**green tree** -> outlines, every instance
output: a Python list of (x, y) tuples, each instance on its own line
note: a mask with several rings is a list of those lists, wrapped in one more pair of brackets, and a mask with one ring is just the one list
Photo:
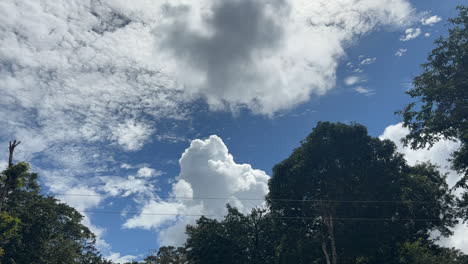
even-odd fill
[(31, 173), (28, 163), (19, 162), (1, 173), (8, 176), (15, 175), (15, 185), (9, 188), (4, 205), (4, 212), (20, 221), (7, 217), (0, 217), (0, 228), (16, 223), (15, 232), (2, 246), (4, 253), (0, 259), (0, 263), (6, 264), (21, 263), (54, 264), (100, 264), (111, 263), (104, 260), (98, 253), (95, 247), (95, 238), (91, 231), (81, 223), (83, 216), (73, 208), (51, 197), (45, 197), (40, 194), (40, 190), (37, 180), (37, 174)]
[(274, 263), (275, 257), (275, 242), (272, 222), (271, 218), (265, 215), (266, 211), (259, 209), (254, 209), (249, 215), (244, 215), (237, 210), (228, 205), (228, 213), (225, 218), (221, 221), (201, 217), (194, 226), (187, 226), (187, 232), (188, 238), (185, 246), (188, 263), (199, 264), (221, 263), (226, 264), (247, 264)]
[(429, 147), (441, 139), (447, 139), (458, 140), (462, 146), (454, 153), (451, 162), (454, 169), (464, 176), (457, 186), (467, 188), (468, 166), (468, 6), (458, 6), (459, 16), (449, 20), (451, 27), (447, 38), (440, 38), (434, 42), (436, 46), (430, 54), (426, 63), (422, 65), (423, 73), (413, 79), (414, 87), (406, 93), (417, 101), (411, 103), (399, 112), (403, 119), (404, 126), (409, 128), (410, 132), (404, 141), (415, 149)]
[[(391, 141), (370, 137), (365, 127), (357, 124), (349, 125), (337, 123), (320, 122), (313, 131), (292, 154), (289, 158), (275, 166), (269, 184), (270, 192), (267, 199), (273, 215), (277, 217), (287, 244), (280, 246), (283, 250), (280, 256), (296, 255), (300, 254), (301, 258), (315, 258), (318, 263), (391, 263), (397, 255), (399, 244), (421, 238), (428, 239), (428, 231), (437, 229), (444, 235), (450, 234), (449, 228), (454, 222), (452, 209), (453, 197), (450, 193), (444, 177), (431, 164), (423, 164), (413, 167), (408, 166), (401, 154), (395, 151), (396, 147)], [(310, 246), (309, 251), (314, 256), (308, 256), (304, 246)], [(286, 236), (292, 236), (296, 242), (290, 243)], [(279, 263), (289, 263), (287, 259)]]
[(18, 231), (19, 225), (20, 222), (18, 218), (13, 217), (10, 215), (4, 212), (3, 211), (0, 215), (0, 257), (4, 255), (4, 250), (1, 246), (7, 243), (8, 243), (9, 240), (15, 236), (17, 231)]
[(152, 255), (148, 256), (144, 259), (144, 264), (185, 264), (186, 262), (186, 252), (184, 247), (165, 246), (161, 247), (160, 247), (156, 255)]
[(419, 240), (412, 242), (405, 242), (401, 247), (400, 252), (399, 263), (404, 264), (438, 264), (442, 263), (447, 264), (468, 264), (468, 256), (464, 255), (459, 251), (454, 249), (444, 248), (434, 245), (434, 244), (425, 242), (421, 240)]

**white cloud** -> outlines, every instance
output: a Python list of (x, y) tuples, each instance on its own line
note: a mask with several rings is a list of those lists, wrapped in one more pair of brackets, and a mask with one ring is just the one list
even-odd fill
[(142, 177), (146, 178), (155, 176), (159, 176), (163, 174), (162, 173), (161, 171), (158, 171), (152, 168), (147, 167), (143, 167), (139, 169), (138, 168), (137, 175), (138, 177)]
[(426, 37), (430, 37), (431, 35), (431, 33), (425, 33), (424, 36)]
[(353, 76), (348, 76), (348, 77), (344, 79), (344, 83), (349, 86), (356, 84), (362, 81), (360, 77), (355, 75), (351, 75)]
[(106, 256), (106, 258), (114, 263), (125, 263), (130, 262), (137, 259), (139, 257), (137, 256), (131, 255), (127, 255), (123, 256), (119, 253), (111, 253), (111, 254)]
[(359, 87), (355, 87), (353, 90), (358, 93), (361, 94), (368, 96), (374, 95), (375, 93), (376, 92), (372, 89), (369, 89), (365, 87), (361, 86), (357, 86)]
[(119, 124), (118, 127), (113, 130), (113, 135), (115, 136), (116, 140), (124, 149), (129, 150), (136, 150), (140, 149), (150, 136), (153, 132), (153, 129), (149, 126), (143, 123), (136, 123), (132, 121), (127, 120), (124, 124)]
[(129, 169), (133, 168), (133, 166), (129, 164), (125, 163), (122, 163), (120, 166), (120, 168), (125, 169)]
[(421, 24), (429, 26), (431, 26), (441, 21), (442, 20), (441, 17), (440, 17), (436, 15), (432, 16), (423, 18), (420, 20)]
[(367, 65), (371, 64), (375, 62), (377, 58), (375, 57), (371, 58), (368, 58), (364, 59), (359, 63), (362, 65)]
[(99, 186), (99, 189), (104, 192), (111, 196), (121, 196), (126, 197), (133, 194), (143, 194), (147, 195), (151, 197), (151, 195), (155, 190), (154, 186), (148, 179), (144, 178), (138, 178), (134, 176), (122, 177), (118, 177), (102, 176), (104, 177), (99, 177), (103, 184), (103, 185)]
[[(415, 164), (428, 161), (438, 166), (441, 172), (448, 174), (447, 182), (451, 188), (459, 180), (460, 176), (454, 171), (450, 169), (450, 163), (448, 160), (451, 154), (460, 147), (460, 143), (447, 140), (440, 140), (439, 142), (435, 143), (433, 147), (429, 149), (424, 149), (414, 150), (409, 147), (405, 147), (401, 141), (401, 139), (409, 133), (408, 129), (403, 127), (401, 123), (395, 125), (391, 125), (384, 129), (384, 133), (379, 137), (382, 139), (390, 139), (395, 143), (399, 152), (404, 154), (405, 158), (410, 165), (415, 165)], [(441, 238), (441, 240), (437, 242), (441, 245), (449, 247), (454, 247), (461, 250), (465, 253), (468, 253), (467, 241), (468, 235), (468, 228), (465, 224), (460, 223), (453, 229), (454, 235), (447, 238)]]
[(404, 55), (405, 55), (405, 54), (407, 51), (407, 49), (403, 48), (401, 48), (397, 50), (394, 55), (400, 57)]
[(246, 106), (257, 112), (269, 114), (282, 109), (289, 108), (314, 96), (322, 95), (334, 87), (336, 70), (339, 60), (343, 56), (346, 43), (351, 43), (357, 35), (364, 34), (381, 25), (400, 27), (409, 23), (412, 19), (413, 11), (408, 1), (369, 0), (355, 1), (348, 0), (332, 1), (325, 0), (315, 1), (296, 0), (282, 1), (265, 1), (239, 0), (231, 1), (199, 1), (195, 4), (181, 7), (180, 1), (171, 2), (171, 16), (163, 26), (157, 28), (157, 46), (160, 51), (161, 60), (171, 63), (173, 73), (187, 85), (187, 89), (206, 98), (213, 108), (235, 108), (239, 106)]
[(400, 38), (401, 41), (408, 41), (417, 38), (421, 33), (421, 29), (419, 28), (409, 28), (405, 30), (405, 35)]
[[(262, 199), (268, 192), (267, 184), (269, 177), (264, 171), (254, 169), (248, 164), (237, 164), (222, 140), (216, 136), (212, 136), (205, 140), (194, 140), (182, 155), (179, 161), (180, 167), (180, 173), (172, 188), (173, 201), (165, 201), (153, 200), (144, 205), (140, 214), (127, 220), (123, 227), (132, 228), (157, 229), (164, 225), (171, 223), (168, 228), (160, 229), (159, 238), (163, 244), (181, 244), (185, 238), (184, 231), (187, 224), (192, 223), (200, 214), (221, 216), (226, 214), (225, 204), (229, 203), (246, 213), (252, 208), (263, 204), (263, 200), (239, 200), (245, 198)], [(227, 198), (225, 199), (196, 199), (192, 200), (191, 197), (200, 198)], [(172, 214), (182, 214), (195, 216), (176, 216)], [(153, 215), (151, 214), (169, 214), (167, 215)]]
[(459, 148), (460, 144), (457, 142), (446, 140), (442, 140), (434, 144), (433, 148), (414, 150), (409, 147), (404, 147), (402, 142), (400, 140), (408, 134), (409, 130), (403, 127), (401, 123), (389, 126), (384, 131), (384, 132), (379, 138), (392, 140), (397, 146), (397, 150), (405, 155), (406, 159), (410, 165), (414, 165), (420, 162), (430, 161), (439, 166), (443, 173), (448, 173), (447, 183), (452, 187), (457, 182), (459, 177), (456, 172), (450, 170), (450, 164), (448, 160), (452, 152)]

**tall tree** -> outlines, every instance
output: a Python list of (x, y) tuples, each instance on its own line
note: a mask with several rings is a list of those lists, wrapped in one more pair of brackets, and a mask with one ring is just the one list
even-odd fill
[[(282, 226), (285, 234), (291, 233), (305, 241), (295, 244), (299, 246), (308, 244), (322, 249), (322, 256), (318, 256), (322, 263), (356, 263), (358, 259), (370, 259), (374, 262), (392, 262), (397, 254), (398, 244), (422, 237), (427, 238), (429, 230), (438, 229), (444, 234), (451, 234), (448, 228), (454, 224), (451, 206), (453, 201), (444, 178), (433, 165), (423, 164), (413, 167), (408, 166), (401, 154), (395, 151), (396, 147), (391, 141), (370, 137), (365, 127), (357, 124), (349, 125), (337, 123), (320, 122), (313, 131), (292, 154), (289, 158), (275, 166), (269, 184), (270, 190), (268, 201), (273, 214), (283, 221)], [(288, 250), (297, 251), (301, 249), (289, 246)], [(314, 240), (320, 242), (314, 245), (306, 240)]]
[[(468, 172), (468, 6), (458, 6), (459, 16), (448, 20), (451, 25), (448, 36), (434, 41), (436, 46), (430, 54), (426, 63), (422, 65), (423, 73), (413, 79), (414, 87), (406, 93), (416, 100), (399, 112), (403, 118), (403, 124), (410, 129), (409, 135), (405, 138), (405, 142), (415, 149), (431, 146), (440, 139), (447, 139), (458, 140), (462, 145), (453, 155), (452, 164), (454, 169), (463, 175), (463, 179), (459, 182), (458, 186), (467, 188)], [(468, 194), (465, 194), (467, 204), (468, 206)], [(466, 213), (468, 219), (468, 209)]]

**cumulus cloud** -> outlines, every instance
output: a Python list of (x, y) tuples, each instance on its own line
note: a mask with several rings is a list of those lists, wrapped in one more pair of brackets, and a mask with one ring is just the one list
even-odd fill
[(246, 106), (255, 111), (268, 114), (303, 102), (311, 96), (322, 95), (334, 87), (336, 69), (339, 58), (344, 55), (344, 44), (352, 41), (356, 36), (367, 33), (380, 25), (387, 25), (397, 27), (407, 24), (411, 19), (412, 9), (407, 1), (304, 1), (300, 0), (274, 1), (234, 0), (230, 1), (202, 1), (204, 4), (182, 5), (179, 0), (171, 3), (166, 12), (173, 15), (171, 20), (156, 29), (157, 45), (165, 61), (172, 61), (174, 66), (174, 74), (184, 81), (188, 89), (206, 98), (212, 107), (218, 108)]
[(407, 49), (403, 48), (401, 48), (397, 50), (394, 55), (400, 57), (402, 57), (407, 51)]
[(417, 38), (421, 33), (421, 29), (419, 28), (409, 28), (405, 30), (405, 35), (400, 38), (401, 41), (408, 41)]
[[(414, 150), (409, 147), (405, 147), (401, 141), (409, 132), (409, 129), (403, 127), (401, 123), (388, 126), (380, 137), (382, 139), (390, 139), (395, 143), (399, 152), (404, 154), (405, 158), (410, 165), (414, 165), (423, 162), (430, 162), (438, 166), (441, 172), (448, 174), (447, 181), (450, 187), (453, 187), (460, 177), (456, 172), (450, 169), (450, 164), (449, 159), (451, 154), (460, 147), (460, 143), (458, 142), (447, 140), (441, 140), (433, 145), (433, 147), (429, 149), (424, 149)], [(461, 250), (466, 253), (468, 253), (467, 241), (468, 233), (468, 228), (462, 222), (453, 229), (454, 235), (447, 238), (442, 238), (438, 243), (444, 246), (450, 247), (454, 247)]]
[(409, 132), (408, 128), (403, 127), (401, 123), (395, 125), (391, 125), (384, 129), (384, 133), (379, 137), (382, 139), (389, 139), (395, 142), (398, 151), (404, 154), (406, 159), (411, 166), (421, 162), (429, 161), (439, 166), (443, 173), (448, 173), (447, 183), (452, 187), (457, 182), (459, 177), (458, 174), (450, 169), (450, 164), (448, 160), (454, 151), (459, 148), (460, 144), (461, 143), (448, 140), (442, 140), (434, 144), (433, 148), (414, 150), (409, 147), (405, 147), (401, 141), (402, 138), (406, 136)]
[(431, 26), (441, 21), (442, 20), (441, 17), (440, 17), (436, 15), (432, 16), (423, 18), (420, 20), (421, 24), (429, 26)]
[[(130, 228), (159, 229), (163, 226), (168, 226), (159, 231), (159, 238), (163, 244), (181, 244), (185, 238), (184, 231), (186, 225), (192, 223), (201, 215), (215, 216), (220, 217), (226, 213), (225, 204), (229, 203), (245, 213), (254, 207), (263, 204), (263, 198), (268, 192), (267, 184), (269, 177), (264, 171), (254, 169), (248, 164), (237, 164), (222, 140), (216, 136), (211, 136), (205, 140), (194, 140), (184, 152), (179, 160), (180, 172), (176, 182), (172, 186), (172, 201), (151, 200), (142, 207), (140, 214), (127, 220), (123, 227)], [(219, 199), (202, 199), (204, 198), (221, 198)], [(251, 198), (255, 200), (242, 200)]]

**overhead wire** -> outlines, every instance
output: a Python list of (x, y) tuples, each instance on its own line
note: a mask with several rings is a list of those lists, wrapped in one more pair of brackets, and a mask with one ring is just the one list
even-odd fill
[[(298, 199), (276, 198), (270, 198), (267, 200), (273, 201), (296, 202), (328, 203), (391, 203), (401, 203), (403, 204), (407, 203), (424, 204), (435, 204), (439, 202), (435, 201), (408, 200), (344, 200), (322, 199)], [(155, 198), (158, 200), (229, 200), (252, 201), (265, 201), (267, 198), (256, 198), (234, 197), (192, 197), (170, 196), (159, 196)], [(82, 194), (60, 193), (47, 193), (48, 195), (59, 196), (63, 196), (102, 197), (115, 197), (126, 198), (130, 195), (113, 195), (91, 194)]]

